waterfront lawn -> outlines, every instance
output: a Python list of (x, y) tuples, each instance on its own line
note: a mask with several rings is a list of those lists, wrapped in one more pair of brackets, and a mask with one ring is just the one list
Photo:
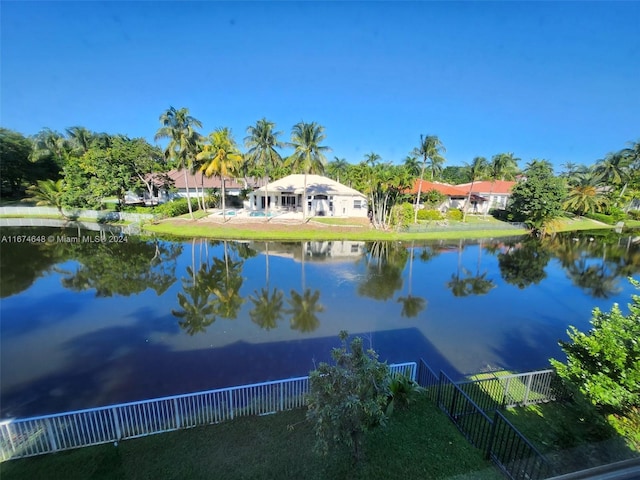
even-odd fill
[(366, 440), (365, 461), (354, 466), (348, 451), (342, 451), (325, 458), (312, 453), (314, 438), (312, 425), (305, 421), (305, 410), (297, 410), (260, 417), (244, 417), (218, 425), (196, 428), (124, 441), (116, 447), (110, 444), (8, 462), (0, 464), (0, 476), (3, 480), (22, 479), (150, 479), (167, 478), (212, 479), (351, 479), (384, 480), (417, 478), (502, 479), (492, 464), (482, 458), (481, 452), (470, 445), (446, 416), (427, 399), (422, 398), (406, 411), (396, 411), (388, 426), (374, 431)]
[(618, 426), (612, 417), (606, 418), (601, 415), (590, 405), (584, 403), (562, 402), (552, 402), (550, 403), (507, 409), (506, 416), (515, 426), (526, 437), (557, 467), (559, 473), (571, 472), (640, 456), (640, 442), (638, 438), (640, 434), (637, 429), (640, 424), (640, 415), (636, 414), (634, 418), (628, 417), (627, 424), (635, 426), (626, 430)]

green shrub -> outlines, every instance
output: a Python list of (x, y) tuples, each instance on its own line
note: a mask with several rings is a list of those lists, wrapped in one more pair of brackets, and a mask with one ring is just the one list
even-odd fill
[(394, 409), (405, 409), (418, 398), (420, 394), (424, 392), (424, 389), (409, 377), (408, 372), (405, 374), (397, 372), (391, 376), (389, 387), (390, 394), (389, 399), (389, 403), (386, 410), (386, 414), (389, 416), (393, 413)]
[(640, 211), (638, 210), (630, 210), (627, 214), (631, 219), (636, 220), (640, 220)]
[(418, 211), (418, 220), (435, 221), (444, 219), (443, 218), (443, 216), (441, 212), (437, 210), (425, 209), (423, 209)]
[(613, 216), (601, 213), (589, 213), (585, 215), (588, 218), (604, 223), (609, 225), (613, 225), (617, 223), (617, 221)]
[(462, 221), (463, 217), (463, 212), (457, 209), (452, 209), (447, 212), (447, 219), (454, 221)]
[(413, 206), (409, 203), (405, 203), (394, 206), (391, 211), (391, 226), (399, 228), (409, 226), (413, 221), (414, 216), (413, 211)]
[[(153, 212), (163, 217), (174, 217), (178, 216), (183, 215), (189, 212), (188, 204), (186, 198), (181, 198), (163, 204), (155, 207)], [(197, 199), (192, 198), (191, 200), (192, 210), (195, 211), (198, 209)]]

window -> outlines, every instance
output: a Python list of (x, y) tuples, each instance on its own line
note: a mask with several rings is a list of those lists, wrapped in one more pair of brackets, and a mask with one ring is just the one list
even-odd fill
[(353, 208), (356, 209), (361, 209), (362, 207), (362, 200), (360, 199), (354, 199)]

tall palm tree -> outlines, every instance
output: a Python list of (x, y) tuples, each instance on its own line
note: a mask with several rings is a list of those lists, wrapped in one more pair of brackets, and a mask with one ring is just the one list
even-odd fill
[(324, 128), (315, 122), (308, 123), (300, 122), (293, 126), (291, 136), (291, 141), (289, 144), (294, 150), (293, 154), (288, 158), (286, 163), (294, 169), (304, 173), (303, 199), (303, 221), (306, 221), (307, 205), (307, 174), (323, 174), (327, 162), (324, 153), (330, 151), (330, 148), (321, 144), (325, 139)]
[[(417, 223), (418, 208), (422, 191), (422, 182), (424, 177), (424, 173), (427, 166), (427, 161), (429, 161), (431, 166), (440, 165), (445, 161), (441, 154), (441, 153), (446, 151), (442, 143), (436, 135), (429, 135), (425, 136), (421, 134), (419, 146), (413, 150), (412, 154), (418, 157), (422, 157), (422, 163), (418, 188), (414, 209), (414, 223)], [(433, 177), (433, 169), (432, 171), (432, 179)]]
[(515, 157), (513, 153), (501, 153), (493, 156), (491, 162), (488, 166), (489, 175), (491, 179), (491, 185), (489, 195), (489, 204), (485, 210), (484, 216), (488, 215), (493, 189), (497, 179), (504, 180), (507, 178), (513, 178), (515, 173), (517, 170), (517, 163), (520, 159)]
[(269, 174), (271, 170), (281, 164), (283, 160), (276, 148), (282, 148), (285, 144), (277, 139), (282, 133), (278, 131), (274, 131), (275, 123), (262, 118), (258, 120), (255, 126), (251, 126), (247, 128), (247, 137), (244, 138), (245, 145), (248, 149), (245, 157), (249, 163), (254, 167), (261, 167), (264, 172), (265, 198), (266, 213), (265, 218), (267, 222), (269, 219), (269, 197), (268, 190)]
[(45, 180), (39, 180), (36, 185), (32, 185), (25, 190), (28, 196), (22, 200), (25, 201), (35, 201), (37, 206), (55, 206), (62, 217), (66, 217), (63, 211), (63, 201), (64, 185), (62, 179), (56, 181), (49, 179)]
[(417, 177), (420, 175), (421, 169), (420, 163), (415, 155), (407, 155), (403, 162), (403, 166), (412, 177)]
[(83, 127), (79, 126), (75, 126), (67, 129), (66, 130), (70, 140), (76, 149), (81, 155), (87, 152), (95, 138), (95, 135), (89, 130)]
[(471, 180), (471, 186), (470, 184), (468, 195), (463, 208), (463, 223), (466, 219), (466, 216), (468, 207), (470, 202), (473, 188), (475, 181), (481, 178), (486, 172), (488, 165), (486, 158), (482, 157), (475, 157), (471, 163), (472, 164), (467, 165), (467, 169)]
[(168, 139), (169, 141), (164, 153), (166, 158), (170, 159), (178, 169), (184, 171), (186, 194), (190, 218), (194, 219), (190, 197), (190, 188), (188, 180), (188, 173), (192, 166), (198, 150), (198, 143), (201, 136), (194, 128), (202, 128), (201, 122), (195, 118), (189, 115), (189, 111), (186, 107), (177, 110), (173, 107), (169, 107), (159, 118), (162, 125), (156, 133), (155, 140), (162, 139)]
[(201, 152), (197, 154), (196, 158), (204, 161), (199, 170), (209, 177), (215, 175), (221, 179), (222, 187), (221, 193), (222, 199), (223, 221), (226, 221), (225, 184), (225, 179), (239, 173), (243, 160), (243, 158), (232, 136), (230, 128), (218, 128), (208, 136), (209, 143), (204, 145)]
[(622, 186), (620, 193), (620, 199), (624, 194), (629, 180), (630, 168), (632, 161), (630, 157), (621, 152), (617, 152), (612, 154), (608, 154), (604, 159), (598, 161), (594, 168), (594, 172), (602, 177), (604, 181), (613, 186)]
[(37, 134), (34, 140), (33, 160), (36, 161), (46, 156), (51, 156), (58, 167), (62, 168), (65, 164), (69, 156), (71, 148), (67, 139), (61, 134), (48, 128), (46, 128)]
[(334, 179), (340, 183), (340, 175), (343, 174), (343, 179), (348, 170), (349, 164), (345, 158), (340, 158), (336, 156), (333, 161), (329, 162), (327, 169), (331, 176), (336, 178)]

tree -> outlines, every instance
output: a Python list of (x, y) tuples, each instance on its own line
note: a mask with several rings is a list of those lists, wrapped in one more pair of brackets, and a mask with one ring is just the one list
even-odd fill
[(89, 130), (84, 127), (78, 126), (67, 128), (66, 131), (73, 149), (76, 152), (77, 156), (81, 156), (88, 151), (92, 144), (96, 136)]
[(223, 221), (226, 221), (225, 186), (225, 178), (233, 176), (239, 172), (242, 162), (242, 156), (231, 133), (230, 129), (225, 127), (217, 129), (209, 135), (208, 139), (209, 143), (204, 145), (202, 151), (195, 156), (199, 160), (203, 160), (200, 170), (208, 177), (215, 175), (221, 179), (222, 187), (221, 195), (222, 199)]
[[(517, 163), (520, 159), (516, 158), (513, 153), (499, 153), (501, 154), (494, 155), (488, 167), (489, 175), (491, 179), (491, 184), (488, 201), (491, 202), (493, 190), (496, 180), (504, 180), (507, 178), (513, 179), (517, 170)], [(489, 208), (486, 208), (484, 214), (485, 218), (489, 212)]]
[(36, 185), (29, 186), (26, 192), (29, 196), (22, 200), (26, 201), (35, 201), (37, 206), (54, 206), (62, 217), (66, 217), (63, 211), (63, 201), (64, 185), (62, 179), (56, 181), (52, 180), (39, 180)]
[(316, 451), (326, 455), (331, 447), (343, 445), (351, 448), (353, 460), (358, 461), (363, 458), (363, 441), (365, 434), (377, 426), (385, 425), (387, 419), (386, 408), (390, 394), (389, 385), (389, 369), (387, 365), (378, 361), (377, 354), (372, 350), (364, 351), (362, 339), (357, 337), (351, 341), (349, 349), (347, 345), (348, 333), (342, 330), (339, 337), (342, 343), (342, 347), (333, 349), (331, 355), (335, 364), (320, 363), (317, 369), (311, 372), (309, 378), (310, 387), (307, 417), (313, 424), (316, 437)]
[(577, 175), (575, 182), (569, 189), (567, 196), (563, 204), (564, 209), (575, 213), (579, 215), (584, 215), (590, 213), (604, 211), (609, 205), (609, 201), (602, 189), (600, 189), (602, 178), (600, 175), (594, 174), (591, 170), (586, 173)]
[(341, 174), (344, 181), (347, 172), (349, 168), (349, 164), (345, 158), (340, 158), (336, 156), (333, 161), (328, 163), (327, 170), (331, 178), (333, 178), (340, 183)]
[(415, 178), (419, 176), (421, 172), (421, 167), (419, 161), (415, 155), (407, 155), (403, 162), (403, 167), (407, 170), (408, 174)]
[(323, 174), (327, 160), (323, 154), (331, 149), (320, 144), (325, 140), (324, 128), (315, 122), (310, 123), (298, 122), (292, 129), (290, 146), (294, 148), (294, 152), (286, 161), (287, 165), (293, 169), (304, 173), (303, 199), (303, 221), (306, 221), (307, 205), (307, 174)]
[(517, 221), (523, 221), (535, 234), (544, 234), (547, 226), (550, 221), (562, 215), (563, 211), (562, 205), (566, 195), (566, 188), (562, 179), (554, 176), (552, 168), (548, 162), (533, 160), (525, 170), (525, 179), (521, 180), (514, 186), (508, 207), (511, 218)]
[[(628, 305), (630, 314), (624, 315), (616, 303), (609, 312), (603, 312), (598, 308), (594, 308), (591, 323), (593, 328), (587, 333), (581, 332), (572, 325), (568, 331), (570, 342), (559, 342), (567, 357), (566, 364), (552, 358), (551, 362), (558, 374), (568, 385), (582, 394), (605, 413), (625, 413), (631, 409), (640, 407), (640, 340), (640, 295), (632, 295), (632, 302)], [(640, 282), (630, 278), (630, 282), (637, 288), (640, 288)]]
[(432, 168), (432, 181), (433, 179), (433, 168), (441, 168), (441, 164), (445, 161), (440, 152), (446, 151), (442, 143), (436, 135), (427, 135), (426, 137), (421, 134), (419, 146), (413, 150), (412, 154), (419, 157), (421, 156), (423, 160), (421, 169), (417, 194), (415, 202), (414, 213), (414, 223), (417, 223), (417, 215), (425, 169), (427, 165), (428, 160)]
[(617, 152), (608, 155), (603, 159), (598, 161), (594, 168), (594, 172), (602, 177), (604, 181), (613, 186), (618, 187), (622, 186), (620, 193), (620, 197), (623, 195), (628, 183), (631, 163), (631, 158), (622, 152)]
[(468, 195), (463, 208), (463, 221), (465, 221), (467, 212), (471, 197), (475, 181), (479, 179), (486, 174), (489, 165), (485, 157), (475, 157), (471, 163), (472, 164), (467, 165), (468, 172), (471, 180), (471, 186), (470, 184)]
[(0, 128), (0, 195), (5, 196), (17, 196), (20, 192), (22, 188), (22, 183), (29, 178), (32, 165), (29, 160), (32, 152), (32, 145), (30, 141), (22, 135), (18, 133), (4, 128)]
[(160, 116), (160, 121), (162, 125), (156, 133), (155, 139), (168, 139), (169, 141), (164, 153), (166, 158), (171, 160), (179, 170), (184, 170), (187, 202), (191, 219), (194, 219), (190, 198), (188, 178), (188, 173), (191, 168), (198, 150), (198, 143), (201, 137), (195, 128), (202, 128), (201, 122), (194, 117), (190, 116), (187, 108), (182, 108), (178, 111), (172, 106)]
[(248, 127), (247, 132), (248, 136), (245, 139), (245, 145), (248, 149), (245, 157), (249, 163), (255, 167), (263, 168), (264, 173), (264, 177), (266, 204), (265, 203), (266, 210), (265, 221), (269, 221), (269, 197), (268, 190), (269, 174), (272, 169), (277, 167), (283, 160), (275, 148), (281, 148), (285, 145), (277, 139), (282, 133), (274, 130), (275, 124), (263, 118), (257, 122), (255, 126)]

